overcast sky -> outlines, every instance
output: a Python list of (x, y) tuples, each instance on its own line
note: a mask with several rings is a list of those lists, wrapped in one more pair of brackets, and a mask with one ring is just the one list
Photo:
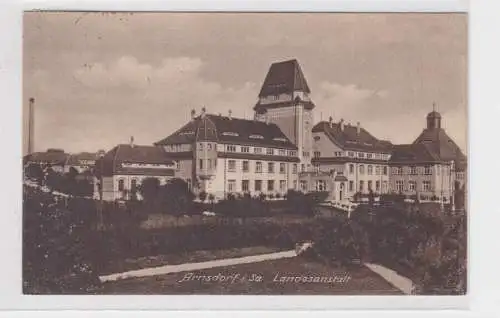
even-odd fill
[(271, 63), (292, 58), (298, 59), (312, 92), (311, 96), (316, 105), (315, 120), (327, 120), (330, 115), (337, 121), (342, 118), (353, 124), (358, 122), (376, 137), (398, 143), (411, 143), (424, 127), (426, 114), (431, 111), (433, 102), (443, 117), (443, 126), (462, 149), (466, 150), (467, 82), (467, 18), (465, 14), (323, 14), (143, 13), (26, 13), (24, 17), (24, 110), (30, 97), (36, 98), (35, 127), (35, 149), (62, 148), (69, 152), (107, 150), (119, 143), (127, 143), (133, 135), (137, 144), (151, 144), (169, 135), (188, 120), (193, 107), (199, 112), (204, 105), (208, 112), (226, 114), (230, 108), (234, 116), (251, 118), (261, 84)]

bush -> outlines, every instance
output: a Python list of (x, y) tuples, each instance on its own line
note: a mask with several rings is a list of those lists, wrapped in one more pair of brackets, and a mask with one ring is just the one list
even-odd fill
[(64, 201), (57, 201), (49, 194), (29, 189), (24, 189), (23, 202), (23, 292), (27, 294), (74, 294), (91, 292), (99, 286), (99, 282), (95, 267), (93, 247), (98, 246), (93, 241), (94, 236), (90, 230), (92, 221), (90, 211), (79, 212), (78, 208), (88, 207), (86, 200), (82, 199), (70, 199), (67, 206)]
[(319, 198), (318, 193), (305, 194), (301, 192), (293, 190), (289, 190), (286, 195), (287, 199), (287, 209), (289, 213), (300, 215), (313, 216), (317, 214), (317, 205), (319, 202)]

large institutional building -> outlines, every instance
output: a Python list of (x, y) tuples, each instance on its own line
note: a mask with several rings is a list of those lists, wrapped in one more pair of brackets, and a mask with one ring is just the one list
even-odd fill
[(165, 181), (172, 177), (183, 178), (195, 193), (203, 191), (221, 199), (230, 193), (271, 194), (283, 194), (292, 189), (304, 191), (328, 191), (331, 200), (344, 201), (371, 191), (378, 193), (401, 193), (409, 195), (418, 195), (421, 199), (449, 201), (456, 186), (463, 187), (465, 182), (466, 157), (441, 126), (441, 115), (434, 111), (428, 114), (425, 129), (413, 143), (405, 145), (394, 145), (388, 141), (378, 139), (358, 124), (354, 126), (345, 123), (342, 119), (334, 122), (332, 118), (315, 124), (313, 117), (315, 105), (310, 96), (311, 91), (296, 59), (272, 64), (262, 86), (254, 110), (254, 120), (232, 118), (230, 111), (227, 116), (207, 113), (204, 107), (198, 115), (193, 109), (191, 119), (172, 134), (150, 146), (119, 145), (104, 156), (105, 178), (103, 189), (107, 199), (118, 199), (148, 176), (153, 176)]

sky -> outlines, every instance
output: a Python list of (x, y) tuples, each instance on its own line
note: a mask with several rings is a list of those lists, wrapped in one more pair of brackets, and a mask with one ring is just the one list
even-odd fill
[[(43, 151), (49, 148), (61, 148), (68, 152), (107, 150), (121, 143), (128, 143), (132, 135), (136, 144), (149, 145), (164, 138), (186, 123), (193, 108), (198, 114), (203, 106), (210, 113), (227, 114), (230, 109), (234, 117), (253, 118), (253, 110), (261, 85), (271, 63), (296, 58), (299, 62), (311, 90), (311, 97), (316, 105), (314, 112), (315, 121), (333, 119), (361, 125), (377, 138), (389, 140), (394, 143), (411, 143), (425, 127), (425, 115), (434, 107), (443, 115), (442, 126), (465, 152), (467, 144), (467, 15), (463, 13), (241, 13), (139, 13), (25, 12), (23, 24), (23, 92), (24, 128), (26, 132), (28, 101), (30, 97), (35, 97), (35, 151)], [(27, 133), (25, 133), (23, 149), (27, 151)]]

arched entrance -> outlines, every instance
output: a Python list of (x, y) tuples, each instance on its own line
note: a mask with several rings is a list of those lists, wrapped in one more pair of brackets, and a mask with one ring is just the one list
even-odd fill
[(343, 181), (340, 185), (339, 194), (339, 201), (342, 201), (343, 200), (344, 188), (344, 183)]

